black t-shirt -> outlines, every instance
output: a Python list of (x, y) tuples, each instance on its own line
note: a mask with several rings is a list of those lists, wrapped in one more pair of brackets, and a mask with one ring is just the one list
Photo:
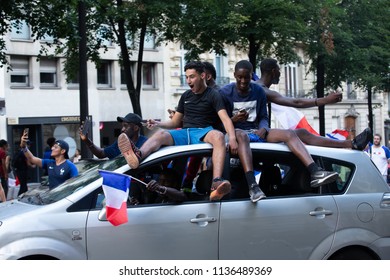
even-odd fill
[(183, 120), (183, 128), (204, 128), (210, 126), (216, 129), (222, 129), (222, 124), (217, 112), (225, 108), (225, 106), (223, 98), (219, 92), (207, 86), (207, 89), (201, 94), (196, 94), (189, 90), (183, 93), (179, 101), (177, 111), (184, 115)]

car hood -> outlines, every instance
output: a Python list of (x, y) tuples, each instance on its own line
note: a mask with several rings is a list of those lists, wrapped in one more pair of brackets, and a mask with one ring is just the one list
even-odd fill
[(20, 203), (17, 199), (9, 201), (2, 203), (0, 203), (0, 221), (1, 221), (7, 218), (12, 217), (16, 215), (24, 214), (26, 213), (34, 210), (41, 206), (34, 205), (21, 202)]

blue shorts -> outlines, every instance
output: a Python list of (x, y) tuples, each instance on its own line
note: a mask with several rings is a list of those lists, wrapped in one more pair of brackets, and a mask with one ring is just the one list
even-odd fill
[(168, 131), (171, 135), (173, 139), (174, 143), (174, 145), (186, 145), (204, 143), (204, 141), (203, 140), (207, 133), (214, 129), (210, 125), (209, 127), (203, 128), (186, 128), (175, 130), (170, 130)]
[(246, 131), (249, 138), (250, 142), (259, 142), (263, 143), (267, 142), (266, 139), (261, 138), (261, 137), (256, 134), (251, 132), (252, 131)]

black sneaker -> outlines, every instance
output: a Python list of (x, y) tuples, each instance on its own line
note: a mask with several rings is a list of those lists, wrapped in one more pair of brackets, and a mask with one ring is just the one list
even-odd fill
[(352, 149), (357, 150), (364, 150), (367, 145), (371, 140), (373, 136), (370, 128), (366, 128), (365, 130), (355, 137), (352, 141)]
[(311, 182), (310, 186), (313, 188), (319, 187), (320, 186), (326, 184), (332, 183), (336, 181), (338, 177), (338, 173), (337, 172), (321, 170), (319, 170), (311, 174)]
[(250, 188), (249, 189), (249, 193), (251, 201), (254, 203), (261, 199), (266, 197), (262, 190), (260, 188), (258, 184), (252, 184)]

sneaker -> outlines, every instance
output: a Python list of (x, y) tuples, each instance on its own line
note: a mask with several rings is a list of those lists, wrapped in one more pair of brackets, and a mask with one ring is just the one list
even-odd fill
[(366, 128), (365, 130), (355, 137), (352, 141), (352, 149), (357, 150), (364, 150), (367, 145), (371, 140), (373, 136), (370, 128)]
[(261, 199), (266, 197), (266, 196), (260, 188), (258, 184), (252, 184), (249, 189), (249, 193), (251, 201), (254, 203)]
[(210, 200), (213, 201), (221, 200), (223, 197), (224, 196), (230, 193), (231, 189), (231, 185), (229, 181), (221, 178), (217, 178), (219, 179), (214, 179), (212, 184), (210, 196)]
[(311, 187), (314, 188), (318, 187), (322, 185), (331, 183), (336, 181), (338, 177), (338, 173), (337, 172), (321, 170), (318, 170), (311, 175)]
[(133, 169), (138, 168), (141, 157), (141, 153), (140, 151), (128, 137), (125, 133), (121, 133), (118, 138), (118, 146), (126, 161), (131, 168)]

